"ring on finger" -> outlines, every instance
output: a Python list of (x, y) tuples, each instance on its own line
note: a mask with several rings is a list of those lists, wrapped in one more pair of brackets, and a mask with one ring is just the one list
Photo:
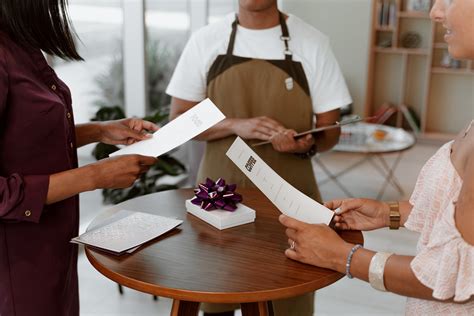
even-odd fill
[(291, 240), (290, 243), (290, 249), (292, 250), (296, 250), (296, 244), (294, 240)]

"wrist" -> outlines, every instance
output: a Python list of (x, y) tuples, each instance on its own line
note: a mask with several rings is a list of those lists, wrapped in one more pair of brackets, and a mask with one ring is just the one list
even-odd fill
[(388, 203), (389, 202), (381, 202), (382, 204), (382, 211), (383, 227), (390, 227), (390, 207)]
[(97, 122), (95, 123), (91, 123), (95, 126), (92, 127), (94, 135), (95, 138), (97, 142), (103, 142), (104, 128), (104, 123), (102, 122)]
[(225, 125), (224, 126), (225, 129), (229, 134), (234, 135), (240, 136), (236, 127), (240, 124), (239, 123), (240, 119), (236, 118), (228, 118), (223, 121)]
[(341, 247), (339, 252), (338, 255), (334, 256), (333, 260), (332, 267), (331, 269), (344, 274), (346, 273), (346, 265), (348, 256), (352, 249), (355, 245), (350, 243), (344, 242), (344, 243)]
[(84, 181), (84, 191), (92, 191), (101, 188), (100, 183), (99, 185), (100, 173), (100, 168), (98, 168), (96, 164), (92, 164), (79, 168), (82, 170), (82, 174), (80, 175), (81, 181)]

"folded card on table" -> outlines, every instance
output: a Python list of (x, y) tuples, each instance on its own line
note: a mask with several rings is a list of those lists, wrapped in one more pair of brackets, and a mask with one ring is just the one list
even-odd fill
[(83, 234), (72, 239), (71, 242), (87, 245), (107, 251), (116, 254), (121, 254), (125, 252), (130, 253), (137, 249), (143, 244), (162, 235), (180, 225), (182, 221), (176, 219), (145, 213), (122, 210), (113, 216), (113, 220), (108, 220), (101, 225), (95, 227)]
[(214, 105), (210, 99), (206, 99), (167, 124), (154, 133), (152, 138), (135, 143), (111, 154), (110, 156), (133, 154), (137, 154), (147, 156), (157, 157), (181, 145), (202, 133), (221, 121), (225, 118), (224, 114)]
[(282, 178), (261, 159), (239, 136), (229, 149), (226, 154), (236, 165), (271, 201), (282, 213), (286, 215), (307, 223), (314, 224), (322, 223), (327, 224), (331, 222), (334, 212), (307, 196), (295, 188)]

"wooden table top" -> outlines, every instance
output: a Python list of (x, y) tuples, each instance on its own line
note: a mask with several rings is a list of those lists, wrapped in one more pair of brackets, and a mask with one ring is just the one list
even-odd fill
[[(220, 303), (246, 303), (286, 298), (317, 290), (333, 283), (344, 276), (340, 273), (296, 262), (285, 257), (284, 252), (288, 247), (285, 229), (278, 221), (279, 211), (261, 192), (255, 189), (237, 189), (244, 197), (244, 204), (256, 210), (256, 222), (221, 231), (215, 228), (186, 212), (184, 201), (193, 196), (192, 188), (158, 193), (137, 198), (117, 205), (98, 216), (90, 227), (121, 209), (126, 209), (179, 218), (185, 221), (176, 229), (148, 243), (131, 255), (116, 256), (86, 247), (87, 257), (93, 266), (106, 277), (124, 286), (155, 295), (186, 301)], [(342, 232), (343, 239), (353, 243), (363, 243), (362, 233), (354, 232)]]

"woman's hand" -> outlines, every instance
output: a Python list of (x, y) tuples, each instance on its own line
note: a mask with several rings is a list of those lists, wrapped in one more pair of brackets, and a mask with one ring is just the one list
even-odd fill
[(336, 228), (346, 230), (358, 230), (367, 231), (382, 228), (389, 226), (390, 222), (389, 214), (390, 210), (388, 204), (374, 200), (368, 199), (347, 199), (343, 200), (335, 200), (325, 203), (325, 206), (332, 210), (336, 210), (336, 215), (334, 219)]
[(277, 151), (284, 153), (304, 153), (308, 152), (315, 143), (314, 137), (310, 134), (300, 138), (296, 139), (294, 137), (297, 133), (296, 131), (287, 129), (275, 135), (271, 138), (272, 147)]
[(272, 119), (265, 116), (252, 118), (244, 119), (230, 119), (231, 123), (231, 127), (234, 134), (244, 139), (254, 139), (267, 141), (271, 139), (274, 135), (280, 132), (286, 130), (284, 126), (275, 120)]
[(116, 188), (125, 188), (131, 186), (140, 175), (148, 171), (150, 167), (156, 163), (157, 159), (153, 157), (148, 157), (136, 155), (125, 155), (101, 160), (93, 164), (61, 172), (50, 176), (48, 192), (46, 204), (52, 204), (58, 202), (82, 192), (105, 188), (115, 189)]
[(124, 155), (101, 160), (89, 166), (93, 169), (95, 188), (108, 188), (112, 189), (119, 188), (125, 188), (131, 186), (141, 175), (145, 173), (157, 162), (157, 158), (137, 155)]
[(150, 122), (135, 118), (130, 118), (121, 120), (102, 122), (100, 124), (100, 132), (99, 141), (103, 143), (114, 145), (120, 144), (129, 145), (139, 141), (147, 139), (152, 137), (151, 133), (158, 130), (158, 126), (151, 122)]
[(291, 259), (316, 266), (330, 269), (341, 272), (345, 272), (345, 264), (347, 256), (351, 249), (352, 245), (344, 241), (336, 232), (326, 225), (322, 224), (313, 225), (302, 222), (284, 215), (280, 215), (279, 219), (282, 224), (287, 227), (286, 232), (290, 246), (294, 243), (294, 247), (286, 250), (284, 255)]

